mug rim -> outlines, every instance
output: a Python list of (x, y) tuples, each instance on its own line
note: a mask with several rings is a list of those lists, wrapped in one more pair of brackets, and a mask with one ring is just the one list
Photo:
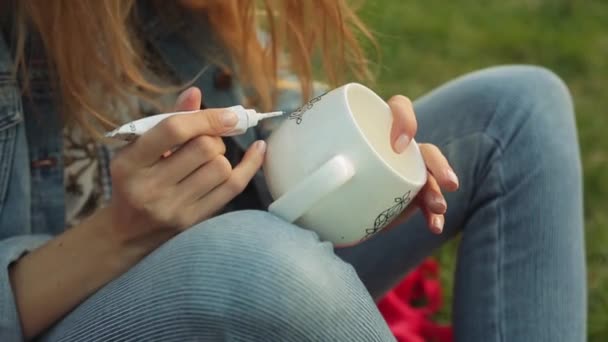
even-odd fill
[[(386, 102), (375, 92), (369, 88), (357, 82), (353, 82), (344, 84), (342, 97), (348, 110), (348, 117), (355, 126), (360, 137), (362, 137), (368, 147), (379, 161), (395, 175), (403, 181), (416, 187), (422, 187), (426, 182), (426, 173), (423, 172), (421, 179), (417, 181), (410, 179), (398, 171), (389, 163), (385, 160), (371, 143), (354, 117), (353, 111), (350, 105), (348, 94), (348, 89), (352, 87), (358, 87), (364, 90), (387, 106)], [(422, 158), (419, 146), (415, 139), (412, 139), (411, 142), (414, 143), (414, 147), (416, 151), (416, 155)]]

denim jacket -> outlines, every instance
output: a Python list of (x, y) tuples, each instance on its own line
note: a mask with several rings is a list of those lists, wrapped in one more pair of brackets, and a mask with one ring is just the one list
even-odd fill
[[(64, 230), (64, 196), (61, 122), (54, 102), (47, 71), (44, 63), (34, 63), (28, 67), (30, 94), (22, 98), (18, 83), (11, 74), (13, 63), (9, 46), (0, 34), (0, 340), (5, 341), (21, 340), (20, 326), (8, 277), (8, 265), (29, 250), (33, 249)], [(145, 37), (174, 75), (182, 82), (186, 82), (206, 68), (193, 84), (203, 90), (206, 107), (225, 107), (242, 103), (243, 93), (236, 80), (219, 82), (222, 71), (217, 67), (209, 64), (192, 47), (192, 41), (180, 36), (176, 31), (164, 30), (159, 19), (144, 7), (142, 15), (147, 16), (143, 30)], [(243, 135), (226, 140), (227, 145), (236, 157), (256, 139), (264, 139), (281, 120), (267, 121)], [(258, 190), (241, 196), (240, 201), (253, 206), (268, 205), (269, 199), (262, 176), (259, 172), (250, 186)], [(301, 94), (293, 87), (280, 92), (277, 108), (289, 112), (301, 104)], [(205, 24), (199, 24), (198, 47), (217, 47), (212, 33)], [(108, 165), (110, 157), (109, 149), (100, 154), (101, 165)], [(107, 180), (105, 188), (110, 189), (109, 174), (106, 167), (100, 178)], [(296, 83), (293, 75), (283, 74), (288, 83)], [(324, 90), (319, 88), (315, 93)]]

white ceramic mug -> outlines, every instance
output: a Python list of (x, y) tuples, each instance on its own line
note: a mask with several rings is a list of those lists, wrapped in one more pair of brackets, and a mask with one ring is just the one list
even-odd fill
[(263, 169), (270, 193), (275, 201), (269, 207), (270, 212), (288, 221), (318, 233), (321, 239), (333, 242), (337, 246), (353, 245), (370, 237), (386, 226), (408, 205), (426, 182), (426, 168), (416, 141), (412, 142), (402, 155), (393, 151), (390, 140), (392, 117), (389, 105), (371, 90), (357, 83), (350, 83), (315, 98), (291, 114), (269, 137), (266, 158)]

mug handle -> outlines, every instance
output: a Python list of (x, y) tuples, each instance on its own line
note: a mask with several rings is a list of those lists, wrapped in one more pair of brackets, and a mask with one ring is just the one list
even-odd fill
[(344, 184), (354, 176), (355, 172), (353, 164), (344, 156), (340, 155), (336, 155), (307, 177), (301, 181), (271, 204), (267, 210), (289, 222), (294, 222), (312, 208), (312, 206), (324, 197), (337, 189)]

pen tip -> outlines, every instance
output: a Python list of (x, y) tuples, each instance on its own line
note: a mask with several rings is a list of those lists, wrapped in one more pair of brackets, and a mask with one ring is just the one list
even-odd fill
[(285, 113), (282, 111), (276, 111), (272, 112), (264, 113), (264, 118), (267, 118), (279, 116)]

